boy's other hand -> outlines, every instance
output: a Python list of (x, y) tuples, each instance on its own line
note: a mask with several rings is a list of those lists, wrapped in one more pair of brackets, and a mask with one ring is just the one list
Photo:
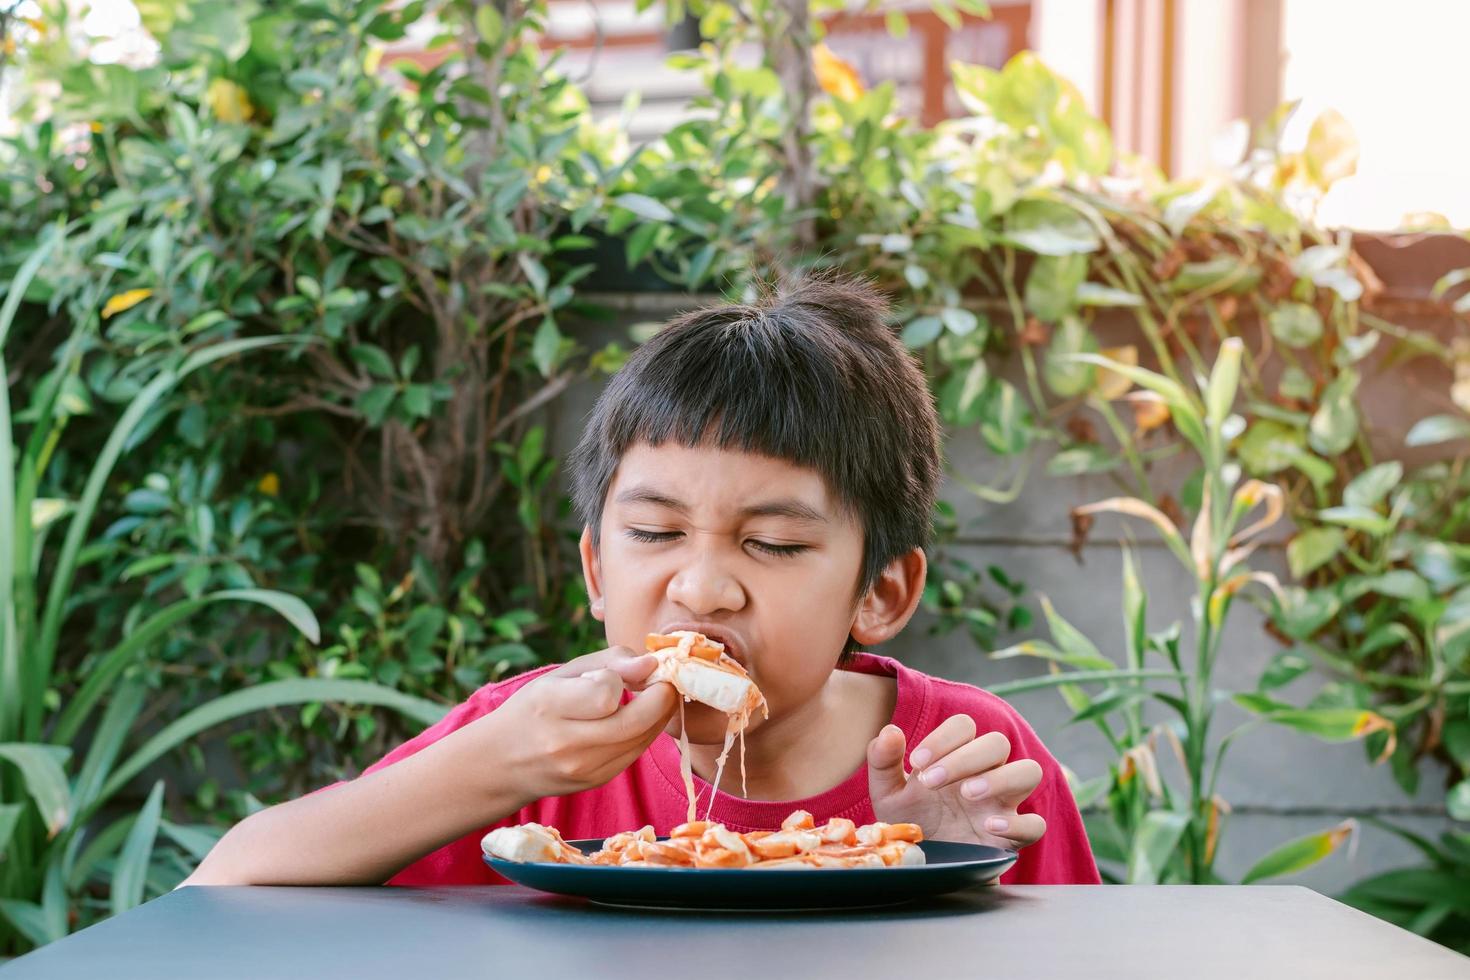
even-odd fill
[(977, 737), (975, 721), (968, 715), (953, 715), (933, 730), (910, 754), (911, 773), (904, 768), (905, 738), (901, 729), (889, 724), (870, 742), (867, 753), (870, 779), (870, 793), (877, 819), (888, 823), (907, 822), (920, 824), (926, 839), (969, 841), (1014, 849), (1036, 843), (1045, 833), (1045, 820), (1036, 813), (1018, 814), (1016, 808), (1037, 788), (1043, 774), (1040, 765), (1030, 758), (1008, 762), (1010, 743), (1002, 733), (992, 731)]
[(573, 660), (522, 687), (482, 721), (494, 727), (499, 736), (492, 747), (497, 768), (519, 774), (518, 782), (526, 803), (549, 796), (557, 796), (601, 786), (628, 767), (662, 731), (677, 708), (677, 696), (669, 683), (657, 683), (622, 704), (625, 690), (638, 690), (657, 664), (655, 658), (617, 646)]

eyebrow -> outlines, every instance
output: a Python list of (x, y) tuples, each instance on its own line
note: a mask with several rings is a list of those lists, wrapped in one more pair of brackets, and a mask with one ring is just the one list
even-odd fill
[[(780, 517), (813, 524), (828, 524), (828, 518), (818, 510), (803, 502), (792, 498), (780, 498), (757, 503), (741, 508), (739, 513), (745, 517)], [(635, 486), (619, 493), (615, 498), (616, 502), (625, 504), (642, 503), (668, 508), (686, 516), (690, 508), (685, 503), (649, 487)]]

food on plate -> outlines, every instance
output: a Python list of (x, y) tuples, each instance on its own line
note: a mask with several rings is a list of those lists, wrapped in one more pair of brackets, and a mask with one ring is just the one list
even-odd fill
[[(694, 822), (696, 815), (696, 801), (689, 744), (684, 722), (684, 702), (693, 701), (708, 705), (728, 715), (725, 741), (717, 760), (713, 787), (719, 787), (726, 761), (736, 737), (740, 737), (742, 790), (745, 782), (744, 754), (744, 732), (757, 708), (768, 716), (765, 699), (742, 665), (725, 651), (724, 645), (696, 631), (675, 631), (668, 634), (648, 634), (645, 648), (659, 660), (647, 683), (668, 682), (683, 696), (680, 705), (680, 749), (681, 773), (688, 798), (687, 821)], [(714, 789), (705, 812), (707, 817), (713, 805)]]
[(673, 828), (667, 839), (659, 839), (651, 826), (607, 837), (601, 849), (589, 856), (565, 843), (556, 830), (535, 823), (490, 831), (481, 843), (487, 857), (516, 862), (542, 862), (609, 866), (770, 870), (796, 870), (924, 865), (921, 830), (916, 824), (875, 823), (857, 827), (853, 821), (836, 817), (818, 828), (809, 812), (798, 810), (789, 815), (778, 831), (737, 832), (709, 821), (691, 821)]
[(486, 854), (505, 860), (521, 863), (537, 862), (585, 864), (590, 862), (581, 851), (567, 844), (556, 829), (533, 822), (516, 826), (497, 828), (489, 832), (482, 840), (482, 851)]

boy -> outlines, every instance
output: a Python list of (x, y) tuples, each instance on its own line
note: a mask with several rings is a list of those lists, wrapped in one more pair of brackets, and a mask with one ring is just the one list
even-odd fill
[(972, 687), (932, 678), (857, 649), (891, 639), (906, 625), (920, 600), (926, 569), (924, 550), (940, 476), (939, 425), (923, 374), (886, 325), (884, 302), (871, 288), (851, 281), (809, 279), (755, 306), (720, 306), (680, 316), (635, 353), (603, 392), (570, 462), (575, 498), (585, 523), (580, 549), (592, 614), (606, 626), (609, 649), (483, 688), (443, 719), (353, 780), (252, 815), (227, 833), (186, 884), (438, 884), (499, 882), (481, 861), (479, 840), (491, 827), (533, 821), (557, 827), (567, 839), (598, 838), (651, 823), (661, 835), (685, 819), (687, 805), (674, 739), (682, 719), (670, 684), (642, 685), (655, 664), (642, 652), (645, 635), (689, 628), (717, 640), (748, 669), (769, 703), (769, 718), (752, 717), (743, 765), (729, 765), (719, 788), (710, 786), (727, 719), (699, 703), (685, 707), (702, 816), (714, 794), (712, 818), (739, 831), (776, 828), (793, 809), (808, 809), (819, 824), (832, 817), (919, 823), (926, 837), (1024, 848), (1004, 882), (1095, 883), (1099, 880), (1078, 812), (1059, 766), (1023, 719), (1002, 700)]

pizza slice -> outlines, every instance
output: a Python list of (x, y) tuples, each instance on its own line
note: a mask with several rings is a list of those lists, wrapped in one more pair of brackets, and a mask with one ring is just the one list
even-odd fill
[(670, 682), (683, 698), (680, 704), (680, 749), (681, 773), (688, 798), (687, 820), (693, 822), (696, 816), (696, 800), (689, 745), (682, 707), (688, 700), (705, 704), (726, 714), (728, 718), (725, 741), (717, 760), (715, 777), (706, 814), (706, 820), (713, 805), (715, 789), (719, 786), (727, 758), (737, 736), (741, 742), (742, 794), (744, 790), (744, 732), (754, 711), (760, 710), (764, 717), (769, 715), (765, 699), (742, 665), (725, 651), (723, 645), (695, 631), (677, 631), (667, 634), (648, 634), (645, 648), (659, 660), (647, 683)]

